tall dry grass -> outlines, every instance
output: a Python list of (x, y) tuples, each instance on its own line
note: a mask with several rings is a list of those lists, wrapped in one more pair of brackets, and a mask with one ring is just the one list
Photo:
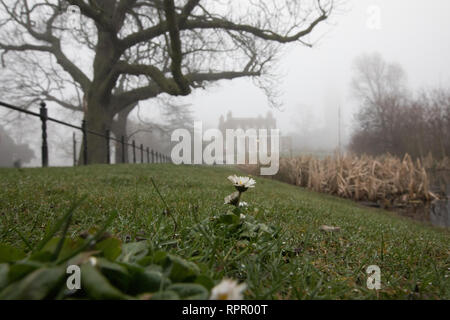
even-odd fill
[[(311, 155), (280, 159), (280, 168), (278, 173), (274, 178), (288, 183), (307, 188), (319, 192), (335, 195), (357, 201), (365, 201), (376, 202), (383, 206), (401, 206), (416, 202), (428, 202), (440, 197), (430, 190), (430, 183), (427, 170), (431, 168), (450, 168), (450, 162), (448, 158), (437, 162), (430, 156), (424, 159), (413, 161), (409, 155), (405, 155), (403, 159), (388, 155), (376, 157), (366, 156), (342, 155), (335, 154), (324, 159), (320, 159)], [(254, 174), (259, 173), (259, 168), (246, 166), (246, 170), (250, 170)]]

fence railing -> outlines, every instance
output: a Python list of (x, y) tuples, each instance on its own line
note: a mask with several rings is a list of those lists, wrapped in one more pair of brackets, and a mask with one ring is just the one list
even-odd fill
[[(47, 138), (47, 123), (48, 121), (79, 130), (82, 132), (83, 159), (82, 164), (87, 166), (89, 157), (88, 150), (88, 142), (89, 144), (88, 134), (90, 134), (105, 139), (107, 156), (106, 163), (111, 165), (111, 153), (110, 142), (115, 141), (121, 145), (121, 162), (126, 163), (127, 156), (126, 155), (126, 147), (132, 147), (133, 163), (137, 163), (136, 151), (140, 151), (140, 162), (144, 164), (144, 152), (146, 156), (147, 163), (167, 163), (171, 162), (171, 158), (163, 153), (154, 150), (141, 144), (137, 147), (134, 139), (131, 143), (127, 142), (126, 137), (122, 136), (118, 139), (114, 137), (111, 137), (110, 130), (106, 130), (104, 134), (90, 130), (89, 131), (87, 120), (82, 120), (81, 126), (77, 126), (48, 116), (48, 112), (45, 101), (40, 103), (40, 112), (38, 113), (28, 110), (0, 101), (0, 106), (33, 116), (39, 117), (41, 121), (42, 141), (41, 151), (42, 167), (48, 167), (49, 162)], [(75, 133), (73, 133), (73, 154), (74, 166), (77, 166), (77, 158), (76, 154), (77, 146), (77, 142), (75, 138)]]

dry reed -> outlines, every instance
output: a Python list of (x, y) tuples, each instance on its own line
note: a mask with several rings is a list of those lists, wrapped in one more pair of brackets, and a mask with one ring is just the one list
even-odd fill
[[(275, 179), (316, 191), (359, 201), (375, 202), (384, 207), (403, 206), (413, 203), (425, 203), (440, 198), (430, 190), (430, 183), (427, 171), (431, 169), (446, 169), (450, 168), (449, 158), (439, 161), (434, 160), (430, 155), (422, 161), (418, 159), (414, 161), (408, 154), (402, 159), (389, 155), (375, 157), (365, 156), (343, 155), (336, 154), (323, 159), (310, 155), (301, 156), (293, 158), (280, 158), (280, 170), (274, 177)], [(260, 171), (258, 166), (245, 166), (246, 170), (254, 174)]]

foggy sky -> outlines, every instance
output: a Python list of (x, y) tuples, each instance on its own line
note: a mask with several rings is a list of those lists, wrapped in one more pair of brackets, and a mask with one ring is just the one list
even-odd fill
[[(345, 7), (327, 23), (319, 26), (306, 40), (316, 43), (312, 49), (299, 44), (287, 45), (276, 72), (280, 77), (277, 89), (281, 92), (280, 101), (283, 106), (282, 110), (275, 110), (270, 108), (262, 91), (254, 85), (251, 79), (239, 79), (231, 81), (222, 81), (206, 90), (194, 90), (190, 97), (176, 98), (179, 103), (190, 103), (196, 119), (204, 122), (204, 127), (217, 127), (220, 115), (226, 115), (229, 109), (237, 117), (254, 117), (266, 114), (270, 109), (278, 121), (278, 127), (285, 133), (304, 130), (307, 123), (311, 128), (326, 126), (329, 132), (328, 142), (330, 146), (337, 146), (337, 108), (341, 105), (343, 116), (343, 135), (348, 138), (351, 131), (352, 117), (358, 107), (350, 94), (350, 83), (352, 75), (352, 63), (355, 58), (364, 53), (379, 52), (387, 62), (398, 62), (407, 72), (409, 87), (413, 89), (450, 85), (450, 0), (347, 0)], [(376, 30), (366, 27), (369, 17), (368, 10), (369, 6), (379, 6), (381, 15), (380, 29)], [(70, 165), (70, 143), (68, 149), (49, 156), (51, 165)], [(151, 101), (141, 103), (141, 115), (147, 114), (149, 119), (154, 120), (155, 111)], [(58, 131), (60, 135), (51, 135), (55, 139), (71, 139), (72, 132), (55, 125), (54, 132)], [(33, 141), (33, 148), (39, 156), (39, 134), (33, 137), (25, 140)], [(62, 113), (50, 105), (49, 111), (52, 116), (57, 117)], [(81, 122), (82, 114), (72, 116), (74, 124)], [(31, 165), (39, 165), (41, 157), (37, 157)], [(310, 141), (314, 141), (315, 136), (309, 136)]]
[[(344, 129), (346, 137), (350, 133), (352, 117), (356, 109), (356, 104), (350, 93), (351, 69), (354, 58), (363, 53), (379, 52), (386, 61), (401, 63), (407, 74), (409, 87), (416, 88), (439, 86), (449, 86), (450, 79), (450, 0), (349, 0), (343, 11), (334, 16), (333, 20), (315, 30), (309, 38), (310, 41), (319, 40), (313, 48), (308, 48), (298, 44), (289, 47), (287, 51), (282, 57), (277, 73), (282, 76), (278, 87), (282, 92), (281, 100), (284, 110), (274, 110), (269, 108), (266, 97), (249, 79), (241, 79), (230, 81), (222, 81), (219, 85), (207, 90), (197, 90), (189, 97), (180, 101), (192, 103), (196, 119), (204, 121), (205, 125), (216, 126), (220, 116), (231, 110), (234, 116), (243, 117), (265, 115), (271, 109), (278, 121), (278, 126), (285, 132), (299, 129), (302, 115), (311, 114), (315, 115), (313, 124), (319, 126), (326, 125), (325, 117), (337, 120), (337, 107), (341, 104), (345, 124)], [(366, 27), (369, 17), (368, 8), (373, 5), (379, 6), (381, 15), (380, 29), (376, 30)], [(330, 128), (330, 139), (337, 143), (337, 125)]]

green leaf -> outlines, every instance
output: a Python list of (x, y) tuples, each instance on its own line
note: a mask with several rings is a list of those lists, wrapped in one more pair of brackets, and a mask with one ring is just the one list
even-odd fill
[(104, 257), (112, 261), (116, 260), (120, 255), (122, 251), (122, 243), (119, 239), (110, 237), (96, 244), (95, 249), (102, 251)]
[(206, 288), (206, 289), (211, 290), (214, 286), (215, 285), (213, 280), (212, 279), (208, 277), (203, 275), (198, 275), (194, 282), (197, 284), (201, 285)]
[(0, 244), (0, 263), (9, 262), (14, 262), (23, 259), (26, 255), (22, 250), (18, 249), (6, 244)]
[(88, 263), (81, 265), (81, 282), (83, 290), (85, 291), (90, 299), (103, 300), (110, 300), (125, 299), (128, 297), (125, 295), (116, 288), (112, 286), (110, 282), (93, 266)]
[(23, 279), (10, 285), (0, 293), (0, 300), (40, 300), (52, 296), (52, 294), (56, 292), (60, 284), (64, 282), (65, 276), (65, 268), (62, 266), (58, 267), (46, 268), (41, 268), (32, 272)]
[(137, 262), (139, 265), (145, 267), (151, 265), (154, 261), (154, 257), (150, 256), (146, 256), (144, 257), (138, 261)]
[(117, 287), (125, 292), (129, 288), (131, 281), (131, 277), (127, 269), (123, 266), (118, 263), (112, 262), (104, 258), (97, 258), (97, 265), (103, 275), (110, 281), (113, 286)]
[(77, 248), (77, 249), (70, 252), (70, 254), (63, 256), (57, 260), (56, 264), (60, 264), (76, 256), (87, 248), (93, 245), (94, 244), (102, 237), (109, 226), (116, 217), (118, 212), (114, 211), (109, 214), (108, 218), (101, 229), (93, 236), (95, 237), (89, 237), (84, 241), (82, 245)]
[(64, 239), (64, 241), (59, 237), (55, 237), (50, 239), (40, 251), (34, 252), (30, 258), (30, 260), (45, 262), (49, 262), (55, 260), (56, 257), (55, 252), (59, 252), (59, 255), (66, 256), (70, 254), (78, 248), (83, 244), (83, 240), (79, 239), (78, 240), (68, 239)]
[(181, 299), (190, 300), (204, 300), (208, 299), (209, 295), (209, 293), (207, 289), (201, 285), (197, 284), (189, 283), (177, 283), (172, 285), (167, 288), (168, 291), (172, 291), (177, 293)]
[(140, 273), (144, 272), (145, 269), (141, 265), (133, 263), (127, 263), (118, 261), (117, 264), (126, 268), (131, 277), (134, 277), (134, 275)]
[(172, 291), (165, 291), (161, 292), (158, 292), (154, 294), (151, 298), (151, 300), (180, 300), (180, 298), (178, 294), (176, 292)]
[(0, 264), (0, 291), (8, 285), (9, 281), (8, 282), (9, 265), (7, 264)]
[(128, 263), (131, 262), (136, 262), (138, 261), (147, 255), (149, 251), (148, 244), (146, 241), (140, 241), (142, 242), (138, 242), (126, 243), (122, 245), (122, 251), (120, 255), (117, 259), (120, 261)]
[(33, 253), (29, 258), (29, 260), (39, 262), (43, 262), (43, 263), (52, 261), (54, 257), (52, 252), (48, 251), (38, 251), (40, 252)]
[(162, 290), (172, 283), (171, 281), (165, 277), (161, 272), (149, 270), (144, 270), (143, 272), (135, 275), (133, 283), (131, 290), (132, 290), (134, 294), (148, 292), (156, 292)]
[(237, 207), (232, 210), (233, 214), (238, 215), (236, 216), (240, 216), (241, 212), (241, 208), (239, 207)]
[(170, 262), (170, 271), (169, 278), (174, 282), (186, 282), (194, 280), (198, 273), (199, 273), (199, 269), (197, 265), (191, 262), (185, 260), (179, 257), (169, 254), (168, 259)]
[(232, 225), (241, 223), (240, 222), (240, 217), (234, 214), (230, 213), (226, 213), (219, 216), (219, 222), (225, 224)]
[(162, 264), (167, 260), (168, 256), (167, 252), (163, 251), (156, 251), (153, 255), (153, 262), (157, 264)]
[(22, 260), (10, 265), (10, 269), (8, 275), (8, 279), (10, 283), (14, 282), (24, 277), (28, 274), (40, 268), (44, 267), (46, 266), (42, 263), (34, 261), (26, 260)]

